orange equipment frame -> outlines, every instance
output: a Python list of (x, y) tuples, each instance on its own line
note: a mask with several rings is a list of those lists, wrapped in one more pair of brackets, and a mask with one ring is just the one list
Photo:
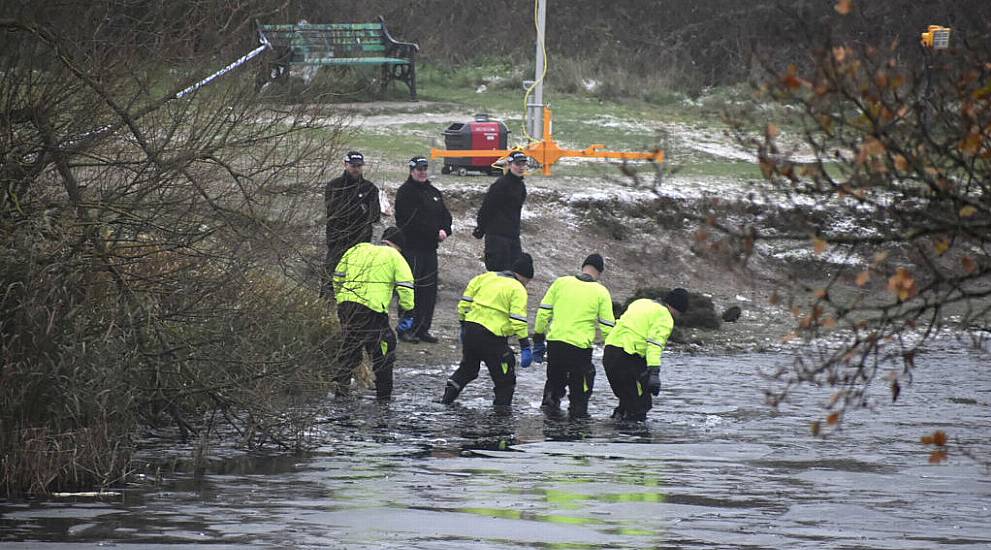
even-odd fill
[(529, 156), (541, 164), (543, 175), (547, 176), (551, 175), (551, 166), (563, 157), (604, 158), (626, 160), (649, 160), (659, 164), (664, 162), (664, 152), (659, 148), (651, 152), (619, 152), (601, 150), (606, 146), (602, 144), (594, 144), (581, 150), (562, 149), (552, 137), (551, 109), (545, 106), (543, 112), (543, 140), (531, 142), (526, 148), (520, 148), (500, 150), (451, 150), (432, 148), (431, 155), (432, 159), (443, 158), (455, 158), (478, 157), (482, 152), (492, 155), (498, 154), (500, 157), (498, 162), (507, 157), (512, 151), (521, 150)]

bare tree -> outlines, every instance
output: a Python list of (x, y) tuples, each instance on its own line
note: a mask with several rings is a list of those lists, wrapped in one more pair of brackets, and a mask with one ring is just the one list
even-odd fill
[(257, 102), (250, 71), (233, 73), (179, 100), (176, 93), (245, 51), (243, 43), (265, 2), (186, 2), (184, 14), (124, 0), (107, 0), (79, 5), (19, 3), (14, 18), (0, 20), (3, 42), (0, 57), (0, 250), (0, 325), (2, 364), (0, 391), (0, 481), (7, 492), (45, 492), (61, 486), (111, 484), (127, 471), (135, 426), (167, 420), (185, 434), (210, 432), (220, 419), (249, 445), (304, 446), (307, 414), (293, 404), (326, 389), (336, 345), (336, 321), (316, 293), (322, 261), (322, 185), (327, 156), (339, 158), (342, 119)]
[[(903, 385), (911, 381), (917, 357), (924, 346), (942, 332), (950, 332), (981, 348), (991, 333), (991, 73), (986, 29), (972, 29), (967, 40), (959, 36), (953, 49), (916, 52), (917, 33), (909, 33), (911, 41), (838, 38), (854, 7), (851, 1), (836, 2), (836, 26), (810, 53), (808, 64), (770, 71), (756, 94), (761, 113), (774, 112), (758, 138), (740, 118), (733, 119), (738, 139), (757, 152), (764, 180), (754, 184), (754, 208), (734, 216), (700, 216), (710, 229), (703, 237), (711, 242), (716, 234), (730, 235), (718, 242), (733, 245), (739, 258), (750, 258), (764, 246), (789, 247), (808, 251), (809, 263), (786, 283), (780, 296), (795, 316), (794, 336), (809, 344), (795, 365), (769, 374), (776, 383), (767, 396), (772, 405), (786, 399), (794, 387), (811, 384), (833, 388), (824, 420), (813, 424), (815, 434), (839, 427), (847, 411), (873, 405), (870, 389), (880, 383), (888, 387), (891, 400), (898, 399)], [(939, 432), (923, 439), (938, 446), (931, 457), (935, 462), (947, 457), (947, 434)], [(768, 231), (766, 221), (773, 217), (781, 230)]]

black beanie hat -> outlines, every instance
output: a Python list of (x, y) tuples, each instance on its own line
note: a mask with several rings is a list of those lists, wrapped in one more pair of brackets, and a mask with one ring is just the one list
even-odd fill
[(586, 257), (581, 266), (583, 269), (586, 265), (591, 266), (601, 273), (604, 272), (605, 269), (603, 257), (597, 253), (593, 253)]
[(391, 226), (384, 230), (381, 240), (384, 241), (389, 241), (401, 249), (405, 247), (404, 238), (401, 231), (397, 227)]
[(521, 257), (514, 262), (512, 268), (513, 272), (531, 280), (534, 275), (533, 261), (531, 255), (524, 253)]
[(665, 294), (663, 299), (664, 303), (672, 307), (682, 314), (688, 310), (688, 293), (686, 289), (682, 288), (675, 288)]

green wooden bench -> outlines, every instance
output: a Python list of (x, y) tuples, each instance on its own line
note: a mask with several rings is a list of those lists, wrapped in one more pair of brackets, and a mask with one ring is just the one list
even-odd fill
[(275, 60), (270, 63), (266, 75), (260, 80), (259, 86), (270, 80), (288, 76), (290, 66), (380, 65), (382, 69), (381, 86), (383, 90), (393, 80), (403, 81), (409, 88), (411, 99), (416, 100), (415, 69), (415, 56), (419, 49), (418, 44), (396, 41), (387, 31), (383, 17), (379, 17), (379, 21), (370, 23), (345, 23), (313, 24), (305, 22), (294, 24), (258, 24), (258, 30), (262, 43), (268, 44), (275, 53)]

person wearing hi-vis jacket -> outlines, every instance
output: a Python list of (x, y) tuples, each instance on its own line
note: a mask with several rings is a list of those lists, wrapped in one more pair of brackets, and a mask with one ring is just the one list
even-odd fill
[(396, 337), (389, 324), (389, 307), (394, 294), (398, 294), (400, 308), (407, 312), (399, 323), (401, 329), (409, 330), (415, 321), (411, 313), (415, 306), (413, 275), (406, 261), (400, 252), (404, 243), (402, 234), (396, 227), (389, 227), (383, 232), (382, 244), (360, 243), (347, 250), (334, 270), (333, 287), (341, 329), (341, 353), (335, 377), (338, 395), (349, 395), (353, 371), (360, 365), (363, 350), (369, 354), (375, 378), (376, 395), (379, 400), (389, 400), (393, 389), (393, 366), (395, 361)]
[(677, 317), (686, 312), (688, 307), (688, 292), (682, 288), (676, 288), (666, 293), (661, 303), (651, 299), (638, 299), (631, 303), (606, 338), (603, 359), (603, 365), (610, 385), (619, 402), (613, 413), (613, 418), (629, 421), (646, 421), (646, 413), (652, 408), (651, 395), (658, 396), (661, 387), (659, 374), (662, 353), (671, 334)]
[(546, 379), (542, 404), (544, 411), (551, 415), (559, 413), (560, 402), (567, 390), (569, 397), (568, 413), (571, 418), (584, 418), (588, 416), (588, 404), (594, 385), (595, 367), (592, 361), (592, 346), (595, 340), (597, 327), (606, 337), (615, 324), (610, 293), (598, 280), (605, 268), (602, 256), (594, 252), (583, 261), (580, 274), (560, 277), (551, 284), (540, 303), (536, 318), (533, 337), (534, 361), (542, 364), (545, 351), (547, 355)]
[(500, 409), (510, 407), (515, 390), (516, 378), (514, 351), (508, 346), (508, 337), (517, 336), (520, 346), (520, 367), (527, 368), (532, 362), (532, 352), (528, 334), (526, 285), (533, 278), (534, 270), (531, 256), (524, 253), (512, 266), (510, 270), (496, 272), (490, 271), (474, 277), (468, 284), (458, 305), (459, 318), (461, 322), (462, 359), (458, 368), (447, 381), (441, 403), (452, 404), (464, 387), (478, 376), (481, 361), (485, 363), (494, 384), (494, 406)]

